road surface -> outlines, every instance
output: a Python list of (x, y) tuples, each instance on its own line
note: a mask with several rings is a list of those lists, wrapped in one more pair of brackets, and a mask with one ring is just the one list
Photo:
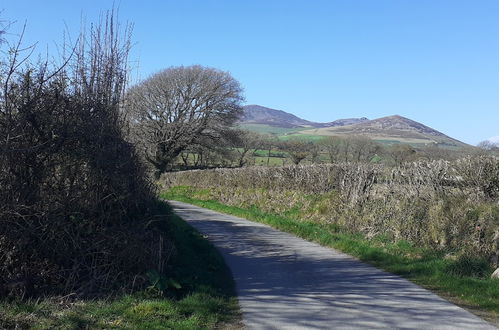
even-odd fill
[(247, 329), (300, 329), (383, 328), (440, 329), (496, 329), (495, 327), (467, 311), (450, 303), (436, 295), (398, 276), (384, 272), (337, 251), (304, 240), (261, 224), (176, 201), (169, 201), (176, 213), (208, 238), (220, 251), (233, 274), (244, 323)]

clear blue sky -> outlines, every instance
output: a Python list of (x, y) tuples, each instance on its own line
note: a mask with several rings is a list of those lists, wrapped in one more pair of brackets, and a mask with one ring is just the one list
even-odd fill
[[(394, 114), (405, 116), (425, 124), (463, 141), (472, 144), (499, 134), (499, 0), (389, 0), (294, 1), (290, 0), (204, 1), (177, 0), (153, 1), (115, 0), (120, 19), (134, 24), (133, 38), (135, 43), (132, 59), (137, 61), (136, 74), (143, 78), (154, 72), (170, 66), (199, 64), (227, 70), (244, 86), (247, 103), (285, 110), (306, 119), (316, 121), (330, 121), (341, 118), (366, 116), (371, 119)], [(23, 21), (28, 20), (26, 41), (39, 41), (38, 49), (42, 52), (60, 42), (66, 25), (75, 38), (83, 15), (87, 22), (96, 22), (99, 14), (113, 6), (113, 1), (0, 0), (3, 18), (18, 22), (10, 32), (19, 31)]]

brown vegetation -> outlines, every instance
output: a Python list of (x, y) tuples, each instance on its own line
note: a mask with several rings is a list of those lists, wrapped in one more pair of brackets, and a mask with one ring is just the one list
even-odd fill
[(100, 26), (93, 28), (87, 36), (83, 35), (63, 65), (53, 68), (47, 63), (32, 64), (20, 49), (21, 42), (8, 51), (11, 56), (1, 61), (0, 94), (0, 295), (21, 298), (46, 294), (67, 295), (92, 295), (127, 289), (141, 284), (140, 274), (151, 268), (162, 268), (157, 258), (158, 245), (169, 247), (158, 232), (152, 230), (146, 215), (154, 200), (154, 191), (132, 146), (124, 140), (119, 109), (125, 88), (127, 56), (130, 43), (128, 32), (121, 37), (111, 14)]
[(300, 217), (339, 224), (355, 232), (361, 232), (370, 237), (382, 234), (397, 239), (406, 239), (423, 246), (448, 249), (452, 251), (470, 252), (489, 257), (493, 263), (497, 263), (499, 231), (499, 158), (482, 156), (462, 158), (456, 161), (418, 161), (394, 167), (373, 164), (351, 163), (266, 168), (260, 167), (251, 167), (240, 169), (224, 169), (170, 173), (163, 177), (162, 182), (168, 187), (181, 185), (207, 189), (202, 198), (219, 200), (226, 204), (245, 207), (255, 206), (270, 213), (285, 214), (298, 209)]

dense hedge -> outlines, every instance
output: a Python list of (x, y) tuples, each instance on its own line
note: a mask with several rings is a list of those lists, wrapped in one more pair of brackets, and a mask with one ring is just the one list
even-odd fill
[(421, 245), (483, 255), (489, 257), (492, 263), (497, 263), (499, 236), (499, 186), (496, 181), (499, 176), (499, 158), (481, 156), (473, 158), (469, 157), (450, 162), (444, 161), (419, 162), (407, 163), (397, 167), (352, 163), (264, 168), (256, 167), (237, 169), (223, 169), (169, 173), (163, 177), (162, 182), (166, 187), (181, 186), (194, 187), (190, 193), (198, 198), (218, 200), (230, 205), (245, 207), (255, 206), (265, 211), (286, 215), (294, 214), (298, 217), (337, 223), (355, 232), (361, 232), (370, 237), (378, 235), (388, 235), (395, 239), (406, 239)]

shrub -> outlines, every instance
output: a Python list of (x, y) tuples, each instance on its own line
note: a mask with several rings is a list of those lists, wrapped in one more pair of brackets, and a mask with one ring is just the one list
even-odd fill
[(496, 259), (499, 233), (499, 207), (496, 193), (492, 195), (489, 183), (494, 181), (497, 175), (496, 169), (499, 161), (496, 157), (481, 156), (461, 159), (453, 162), (443, 161), (422, 161), (403, 164), (395, 167), (367, 164), (348, 163), (323, 165), (305, 165), (265, 168), (257, 167), (167, 173), (162, 180), (164, 187), (191, 186), (194, 195), (199, 188), (210, 192), (208, 197), (199, 198), (218, 200), (226, 204), (241, 207), (256, 207), (266, 212), (297, 217), (335, 223), (350, 231), (363, 233), (370, 237), (386, 234), (395, 239), (407, 240), (419, 245), (442, 249), (469, 251), (485, 258)]
[(51, 69), (47, 63), (29, 64), (21, 70), (19, 45), (10, 50), (12, 57), (0, 61), (0, 83), (3, 87), (0, 98), (0, 296), (27, 297), (48, 294), (95, 295), (141, 285), (140, 274), (149, 268), (158, 267), (157, 251), (171, 246), (148, 221), (154, 210), (154, 191), (132, 146), (125, 141), (121, 124), (120, 107), (126, 80), (126, 64), (130, 38), (120, 39), (112, 15), (86, 37), (82, 35), (78, 46), (65, 65)]

